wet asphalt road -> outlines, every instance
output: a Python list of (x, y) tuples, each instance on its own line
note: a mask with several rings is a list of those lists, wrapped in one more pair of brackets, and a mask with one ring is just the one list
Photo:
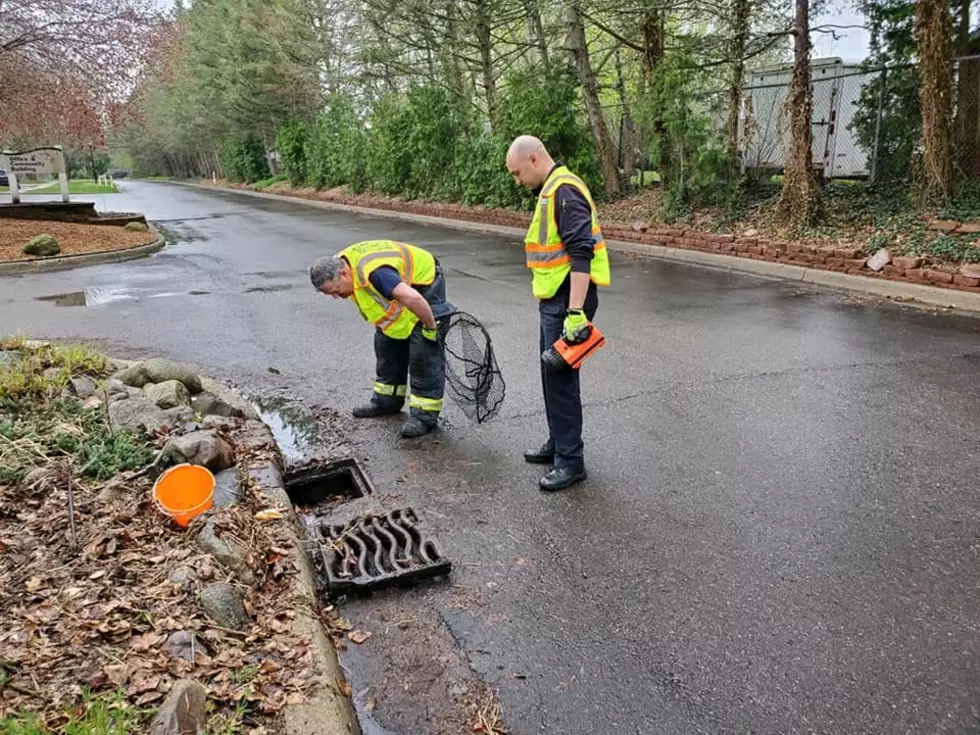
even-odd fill
[(101, 340), (124, 355), (158, 354), (190, 361), (255, 393), (276, 392), (345, 412), (368, 395), (372, 379), (371, 333), (349, 304), (316, 296), (304, 272), (312, 258), (361, 239), (390, 236), (431, 248), (449, 269), (449, 298), (490, 328), (509, 390), (501, 417), (478, 429), (452, 416), (437, 444), (412, 445), (395, 438), (397, 423), (357, 424), (350, 435), (382, 495), (418, 507), (456, 563), (452, 584), (381, 595), (345, 606), (344, 613), (375, 636), (344, 656), (359, 706), (372, 703), (372, 731), (417, 735), (457, 731), (462, 715), (452, 700), (473, 699), (479, 679), (498, 690), (506, 724), (513, 733), (963, 733), (980, 731), (980, 548), (978, 482), (980, 475), (980, 320), (802, 289), (796, 285), (657, 262), (614, 258), (613, 286), (603, 294), (597, 320), (610, 345), (584, 369), (588, 483), (563, 494), (545, 495), (535, 489), (540, 470), (522, 464), (520, 452), (545, 437), (538, 381), (536, 315), (517, 239), (486, 236), (168, 185), (132, 182), (100, 207), (144, 213), (169, 231), (175, 243), (150, 260), (0, 280), (0, 332)]

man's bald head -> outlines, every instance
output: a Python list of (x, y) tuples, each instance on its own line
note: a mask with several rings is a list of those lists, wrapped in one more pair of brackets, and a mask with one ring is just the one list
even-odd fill
[(528, 135), (524, 135), (516, 137), (508, 151), (506, 161), (507, 168), (517, 183), (531, 189), (541, 186), (554, 166), (554, 162), (543, 144), (538, 138)]

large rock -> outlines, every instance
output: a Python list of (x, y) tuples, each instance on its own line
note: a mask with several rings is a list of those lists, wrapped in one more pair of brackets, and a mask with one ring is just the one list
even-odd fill
[(868, 268), (874, 271), (880, 271), (891, 262), (892, 258), (891, 254), (887, 249), (883, 248), (878, 250), (875, 254), (868, 259), (867, 264)]
[(173, 361), (162, 358), (154, 358), (141, 363), (149, 382), (160, 383), (171, 380), (179, 381), (193, 394), (200, 393), (202, 389), (200, 378), (188, 368)]
[(232, 447), (227, 442), (212, 431), (201, 430), (170, 439), (165, 446), (163, 452), (176, 464), (187, 463), (204, 466), (213, 472), (217, 472), (228, 468), (234, 465), (234, 455)]
[(242, 492), (238, 469), (236, 468), (230, 468), (215, 474), (215, 488), (213, 500), (214, 506), (219, 508), (228, 507), (236, 504), (241, 501)]
[(170, 380), (159, 383), (147, 384), (144, 388), (147, 397), (152, 400), (162, 409), (167, 409), (190, 405), (191, 400), (189, 391), (182, 382), (175, 380)]
[(130, 231), (143, 232), (147, 232), (149, 228), (145, 223), (137, 221), (133, 221), (128, 223), (123, 228)]
[(114, 427), (118, 429), (127, 429), (135, 431), (142, 427), (149, 432), (171, 427), (175, 424), (174, 420), (170, 417), (151, 400), (143, 396), (134, 396), (126, 399), (109, 402), (109, 416)]
[(32, 256), (47, 257), (59, 254), (61, 250), (60, 246), (55, 238), (49, 234), (39, 234), (31, 239), (22, 250), (23, 254)]
[(192, 399), (191, 404), (197, 414), (204, 416), (214, 415), (224, 417), (244, 417), (243, 411), (231, 405), (210, 393), (202, 392)]
[[(175, 422), (175, 425), (185, 424), (192, 421), (194, 417), (193, 409), (189, 406), (185, 405), (181, 405), (173, 408), (165, 409), (164, 413)], [(189, 431), (197, 431), (199, 427), (195, 426)]]
[(208, 521), (199, 533), (197, 539), (199, 547), (214, 558), (220, 564), (235, 573), (241, 582), (248, 585), (255, 584), (256, 580), (254, 574), (246, 562), (244, 556), (244, 551), (238, 544), (231, 540), (226, 540), (218, 535), (213, 521)]
[(199, 597), (200, 603), (205, 612), (217, 625), (232, 630), (243, 631), (249, 626), (250, 621), (241, 596), (238, 591), (233, 585), (226, 583), (215, 583), (202, 590)]
[(94, 379), (88, 376), (79, 376), (71, 379), (70, 384), (72, 392), (79, 398), (84, 399), (94, 395), (98, 387)]
[(202, 388), (200, 378), (189, 369), (173, 361), (162, 358), (154, 358), (131, 366), (117, 373), (114, 377), (127, 385), (139, 388), (143, 387), (149, 383), (161, 383), (172, 380), (180, 381), (192, 395), (201, 392)]
[(175, 683), (153, 722), (150, 735), (198, 735), (205, 732), (207, 714), (206, 709), (206, 690), (202, 685), (192, 680), (182, 679)]

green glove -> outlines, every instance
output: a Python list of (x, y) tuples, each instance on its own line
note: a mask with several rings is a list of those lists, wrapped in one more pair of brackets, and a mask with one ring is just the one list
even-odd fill
[(569, 343), (574, 343), (582, 340), (587, 337), (590, 324), (587, 317), (582, 309), (568, 309), (566, 317), (564, 321), (562, 337)]
[(422, 336), (426, 339), (433, 342), (438, 342), (438, 329), (430, 329), (423, 327), (422, 332)]

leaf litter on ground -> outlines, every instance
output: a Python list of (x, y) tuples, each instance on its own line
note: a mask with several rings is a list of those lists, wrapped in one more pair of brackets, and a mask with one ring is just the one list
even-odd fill
[[(234, 582), (233, 576), (197, 547), (195, 537), (201, 518), (183, 530), (162, 515), (151, 500), (152, 479), (137, 466), (103, 479), (79, 472), (85, 454), (56, 453), (41, 435), (8, 440), (5, 456), (27, 460), (34, 472), (7, 475), (0, 482), (0, 721), (26, 711), (34, 714), (45, 729), (64, 727), (73, 709), (90, 693), (120, 692), (125, 704), (146, 710), (160, 705), (176, 679), (188, 677), (202, 683), (215, 710), (231, 717), (244, 710), (253, 728), (279, 729), (273, 724), (286, 705), (304, 701), (315, 685), (314, 658), (308, 640), (292, 633), (295, 613), (289, 603), (290, 579), (297, 572), (290, 556), (293, 542), (282, 518), (256, 522), (255, 515), (267, 508), (253, 483), (246, 483), (246, 497), (239, 506), (209, 513), (220, 533), (237, 539), (258, 582), (252, 588), (241, 587), (252, 622), (244, 633), (225, 630), (207, 618), (197, 601), (197, 593), (210, 582)], [(0, 425), (10, 425), (12, 414), (26, 407), (42, 413), (56, 401), (76, 401), (32, 382), (28, 391), (14, 400), (0, 392)], [(185, 658), (169, 654), (166, 643), (177, 632), (192, 634), (193, 655)], [(83, 438), (99, 428), (96, 412), (83, 422), (70, 421)], [(179, 567), (193, 572), (189, 588), (170, 581), (170, 574)], [(100, 492), (110, 484), (116, 489), (110, 494)], [(146, 462), (153, 452), (138, 455)], [(148, 439), (133, 438), (134, 446)]]

